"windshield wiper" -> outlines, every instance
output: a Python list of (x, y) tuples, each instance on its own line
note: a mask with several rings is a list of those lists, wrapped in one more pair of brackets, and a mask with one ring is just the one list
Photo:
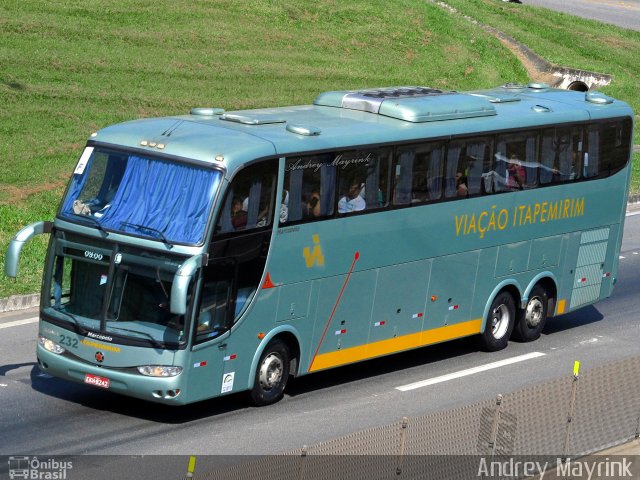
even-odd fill
[(164, 347), (162, 343), (157, 341), (154, 337), (147, 333), (125, 328), (108, 325), (107, 328), (110, 329), (124, 331), (144, 336), (151, 340), (152, 345), (159, 348)]
[(73, 215), (75, 216), (82, 219), (83, 220), (88, 220), (100, 231), (106, 236), (109, 234), (100, 223), (97, 219), (91, 216), (77, 215)]
[(170, 250), (173, 246), (164, 235), (161, 231), (147, 226), (136, 224), (125, 222), (121, 222), (121, 227), (130, 227), (142, 231), (146, 230), (157, 234), (165, 245), (166, 245)]
[(70, 319), (75, 326), (76, 332), (82, 335), (86, 335), (87, 334), (87, 330), (83, 327), (82, 327), (78, 321), (75, 317), (75, 316), (61, 309), (59, 309), (53, 308), (54, 311), (63, 315)]

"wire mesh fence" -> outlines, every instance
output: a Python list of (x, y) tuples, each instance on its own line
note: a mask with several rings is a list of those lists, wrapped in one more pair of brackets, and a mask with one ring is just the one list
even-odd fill
[[(413, 418), (402, 418), (393, 424), (371, 428), (274, 456), (267, 456), (219, 470), (195, 474), (194, 478), (237, 480), (260, 479), (321, 480), (429, 479), (503, 478), (483, 467), (496, 460), (513, 466), (515, 458), (521, 463), (528, 459), (532, 462), (568, 461), (640, 436), (640, 357), (633, 357), (587, 371), (582, 375), (572, 375), (466, 406)], [(529, 477), (523, 469), (521, 476), (507, 475), (511, 478)]]

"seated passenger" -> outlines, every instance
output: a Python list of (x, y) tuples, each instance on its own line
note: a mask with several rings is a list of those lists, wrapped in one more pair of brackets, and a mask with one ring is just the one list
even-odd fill
[(457, 196), (462, 197), (467, 197), (468, 195), (467, 178), (460, 172), (456, 172), (456, 192)]
[(316, 218), (320, 216), (320, 195), (318, 190), (313, 190), (306, 205), (306, 215), (309, 217)]
[(356, 181), (352, 181), (349, 188), (349, 192), (339, 200), (338, 205), (338, 213), (350, 213), (356, 211), (360, 211), (366, 209), (366, 202), (360, 195), (361, 188), (361, 184)]
[(235, 230), (239, 230), (244, 229), (247, 223), (247, 212), (242, 209), (243, 202), (239, 198), (235, 198), (232, 203), (231, 212), (231, 222)]
[(515, 155), (512, 155), (510, 159), (507, 167), (508, 181), (508, 188), (512, 190), (516, 190), (524, 188), (526, 174), (525, 169)]

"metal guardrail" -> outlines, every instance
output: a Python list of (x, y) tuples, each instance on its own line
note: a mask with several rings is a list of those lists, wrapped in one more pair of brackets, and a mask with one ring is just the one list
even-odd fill
[(193, 473), (191, 478), (202, 479), (247, 480), (252, 479), (286, 480), (417, 479), (444, 479), (501, 478), (485, 474), (488, 470), (481, 468), (496, 460), (531, 459), (535, 461), (569, 461), (640, 436), (640, 357), (632, 357), (621, 361), (594, 368), (581, 375), (576, 371), (571, 375), (467, 406), (413, 418), (403, 418), (390, 425), (372, 428), (274, 456), (268, 456), (207, 473)]

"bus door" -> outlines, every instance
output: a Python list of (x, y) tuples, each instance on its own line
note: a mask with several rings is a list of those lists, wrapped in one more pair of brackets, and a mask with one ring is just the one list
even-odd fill
[[(229, 345), (230, 330), (244, 317), (257, 293), (264, 272), (271, 239), (274, 219), (280, 214), (281, 202), (275, 201), (278, 159), (270, 159), (253, 164), (238, 172), (231, 182), (224, 197), (216, 225), (216, 229), (208, 250), (209, 260), (207, 265), (201, 269), (199, 281), (199, 297), (194, 317), (192, 389), (198, 392), (202, 397), (211, 396), (211, 388), (215, 388), (214, 395), (231, 393), (240, 382), (237, 378), (239, 365), (239, 352)], [(246, 378), (242, 382), (246, 388)], [(208, 368), (212, 363), (215, 368)]]
[(232, 259), (212, 260), (201, 269), (198, 281), (200, 295), (195, 304), (194, 319), (192, 357), (189, 363), (192, 368), (190, 375), (190, 397), (204, 398), (226, 392), (223, 387), (229, 391), (233, 388), (233, 377), (225, 382), (225, 375), (231, 373), (225, 360), (227, 356), (227, 333), (233, 324), (238, 301), (237, 296), (237, 279), (238, 263)]

